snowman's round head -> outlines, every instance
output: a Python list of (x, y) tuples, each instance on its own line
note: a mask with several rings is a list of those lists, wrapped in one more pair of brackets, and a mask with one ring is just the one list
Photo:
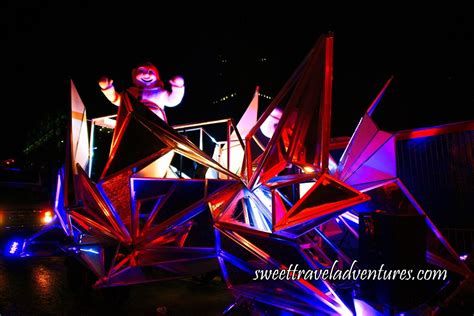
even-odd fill
[(136, 86), (147, 87), (149, 88), (154, 87), (163, 87), (163, 83), (160, 79), (159, 70), (151, 63), (147, 62), (138, 65), (137, 67), (132, 70), (132, 76), (133, 82)]

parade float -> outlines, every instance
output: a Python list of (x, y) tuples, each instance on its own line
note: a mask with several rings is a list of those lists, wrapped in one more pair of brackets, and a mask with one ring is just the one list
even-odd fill
[[(258, 90), (238, 125), (231, 119), (172, 126), (148, 104), (128, 90), (121, 93), (117, 115), (87, 119), (85, 106), (71, 80), (71, 117), (65, 166), (58, 173), (53, 223), (14, 249), (19, 257), (36, 255), (31, 247), (50, 230), (60, 227), (66, 237), (57, 244), (65, 254), (75, 258), (96, 275), (95, 288), (113, 287), (199, 275), (218, 270), (236, 301), (224, 313), (243, 306), (273, 314), (284, 313), (320, 315), (383, 314), (389, 307), (393, 312), (422, 309), (432, 311), (472, 273), (433, 223), (399, 177), (397, 147), (398, 142), (418, 134), (392, 133), (379, 129), (372, 115), (389, 84), (390, 79), (368, 108), (349, 141), (337, 141), (330, 136), (333, 68), (333, 34), (322, 36), (260, 117), (258, 117)], [(315, 271), (336, 267), (340, 270), (377, 268), (383, 262), (387, 268), (445, 269), (448, 277), (443, 281), (363, 282), (332, 279), (289, 278), (256, 281), (256, 271), (297, 269)], [(98, 128), (111, 130), (110, 147), (100, 148), (105, 154), (106, 162), (100, 166), (95, 141)], [(209, 133), (206, 127), (222, 123), (225, 131), (223, 140)], [(110, 81), (103, 80), (102, 90), (111, 89)], [(179, 89), (184, 83), (179, 81), (175, 84)]]

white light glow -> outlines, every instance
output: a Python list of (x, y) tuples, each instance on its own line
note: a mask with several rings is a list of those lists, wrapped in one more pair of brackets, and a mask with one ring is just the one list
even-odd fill
[(10, 249), (9, 253), (12, 254), (16, 253), (16, 252), (18, 248), (19, 243), (15, 241), (16, 242), (13, 242), (10, 248)]
[(48, 224), (52, 222), (53, 218), (53, 213), (50, 211), (46, 211), (43, 216), (42, 221), (44, 224)]

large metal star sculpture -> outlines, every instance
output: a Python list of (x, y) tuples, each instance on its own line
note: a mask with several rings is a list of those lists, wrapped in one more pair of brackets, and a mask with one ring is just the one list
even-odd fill
[[(426, 234), (428, 242), (426, 260), (432, 265), (445, 268), (466, 277), (470, 272), (397, 177), (394, 134), (381, 131), (370, 117), (390, 81), (384, 87), (360, 122), (338, 164), (334, 163), (329, 153), (331, 146), (330, 136), (333, 36), (329, 34), (320, 38), (305, 59), (246, 137), (245, 169), (241, 173), (243, 184), (235, 189), (231, 197), (211, 199), (210, 204), (216, 223), (216, 245), (220, 265), (227, 285), (236, 298), (236, 306), (251, 301), (267, 312), (285, 311), (300, 314), (361, 314), (365, 312), (382, 313), (381, 307), (375, 304), (362, 306), (347, 287), (347, 282), (298, 278), (294, 274), (282, 280), (273, 274), (273, 279), (257, 279), (257, 271), (291, 270), (297, 266), (297, 270), (314, 271), (331, 268), (334, 264), (340, 270), (349, 269), (358, 258), (359, 216), (376, 210), (388, 214), (423, 215), (428, 227)], [(257, 131), (274, 112), (276, 108), (282, 113), (271, 139), (265, 141)]]
[[(126, 285), (199, 274), (218, 269), (216, 257), (212, 218), (207, 201), (238, 182), (240, 178), (218, 164), (191, 142), (170, 127), (130, 95), (126, 94), (119, 110), (116, 127), (114, 132), (109, 159), (98, 182), (93, 183), (79, 162), (62, 178), (64, 185), (59, 185), (63, 192), (57, 199), (56, 211), (64, 229), (76, 244), (70, 248), (98, 277), (95, 287)], [(215, 170), (227, 176), (228, 180), (208, 179), (175, 179), (150, 177), (155, 166), (171, 153), (180, 155), (196, 163)], [(70, 161), (78, 161), (72, 157)]]
[[(370, 117), (388, 84), (384, 88), (361, 120), (338, 164), (330, 156), (331, 142), (330, 133), (333, 61), (333, 35), (322, 36), (245, 138), (245, 153), (239, 175), (222, 166), (190, 141), (171, 128), (132, 96), (125, 94), (117, 118), (109, 159), (98, 182), (94, 183), (88, 176), (77, 152), (81, 137), (72, 135), (68, 169), (60, 175), (55, 210), (61, 225), (74, 244), (67, 249), (72, 252), (98, 276), (97, 287), (126, 285), (204, 273), (219, 268), (228, 287), (237, 300), (234, 306), (250, 302), (263, 308), (305, 314), (355, 314), (360, 311), (354, 295), (343, 281), (288, 277), (284, 279), (256, 279), (256, 271), (285, 270), (296, 266), (300, 269), (316, 271), (330, 268), (349, 269), (358, 256), (359, 222), (361, 214), (377, 211), (384, 213), (423, 215), (427, 225), (427, 262), (465, 277), (471, 273), (397, 177), (394, 134), (381, 131)], [(205, 168), (211, 168), (228, 179), (154, 177), (152, 169), (170, 160), (172, 155), (179, 155)], [(270, 138), (262, 134), (260, 129), (275, 111), (281, 112)], [(381, 312), (380, 305), (367, 304), (375, 312)], [(81, 125), (86, 118), (79, 115)]]

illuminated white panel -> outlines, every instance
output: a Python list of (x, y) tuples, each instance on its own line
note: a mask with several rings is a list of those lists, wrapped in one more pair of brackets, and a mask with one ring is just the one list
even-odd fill
[(72, 80), (71, 81), (71, 126), (72, 158), (74, 171), (77, 162), (85, 170), (88, 162), (89, 156), (89, 142), (87, 126), (87, 121), (86, 110), (84, 105)]

